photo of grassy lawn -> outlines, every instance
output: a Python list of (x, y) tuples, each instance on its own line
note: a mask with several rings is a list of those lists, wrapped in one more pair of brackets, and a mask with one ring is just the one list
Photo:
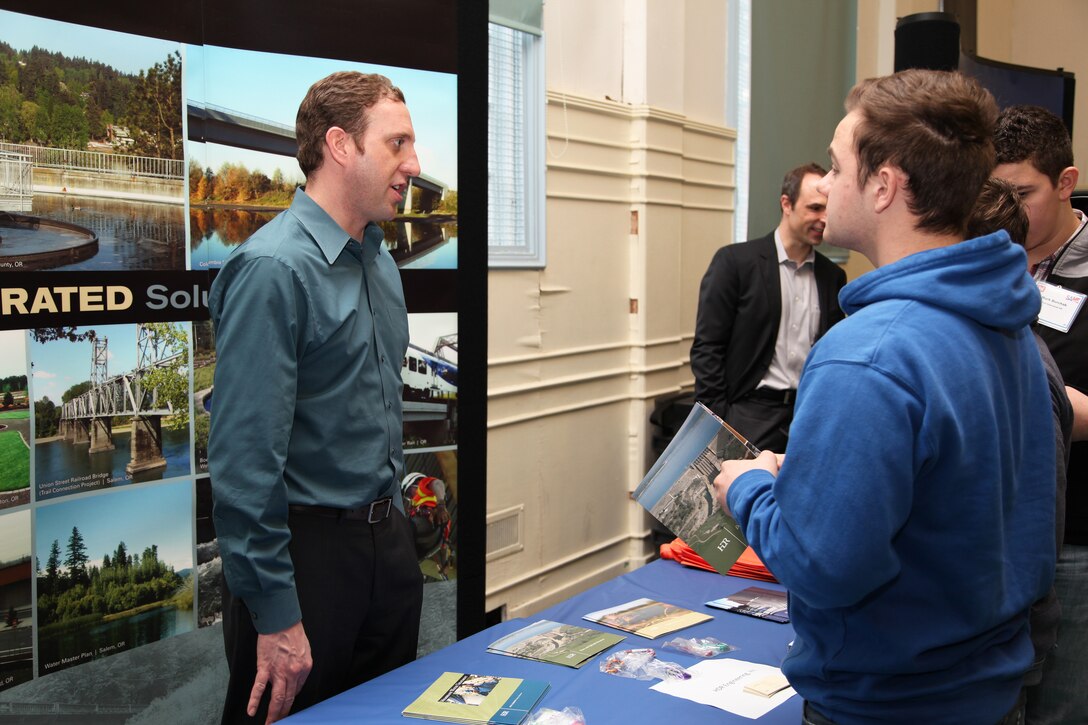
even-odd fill
[(30, 439), (30, 420), (25, 339), (26, 333), (20, 330), (0, 331), (0, 510), (29, 503)]
[(30, 450), (24, 436), (28, 428), (29, 410), (4, 411), (0, 412), (0, 425), (7, 426), (0, 430), (0, 494), (29, 487), (29, 472)]

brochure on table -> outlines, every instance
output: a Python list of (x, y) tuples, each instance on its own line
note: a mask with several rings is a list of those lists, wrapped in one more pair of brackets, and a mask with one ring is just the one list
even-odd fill
[(646, 598), (641, 598), (620, 605), (586, 614), (585, 619), (651, 639), (655, 639), (678, 630), (713, 619), (710, 615), (690, 610), (680, 606)]
[(776, 667), (733, 659), (703, 661), (686, 669), (693, 676), (687, 680), (666, 680), (654, 685), (650, 689), (677, 697), (712, 706), (747, 718), (756, 719), (785, 702), (797, 693), (791, 688), (787, 688), (769, 697), (746, 691), (745, 688), (756, 684), (771, 675), (780, 674), (780, 670)]
[(518, 725), (524, 721), (529, 713), (551, 686), (547, 682), (517, 678), (454, 672), (445, 672), (426, 690), (401, 713), (405, 716), (439, 721), (475, 724)]
[(577, 668), (582, 666), (585, 662), (623, 640), (624, 636), (578, 626), (558, 623), (546, 620), (541, 620), (501, 638), (488, 646), (488, 652)]

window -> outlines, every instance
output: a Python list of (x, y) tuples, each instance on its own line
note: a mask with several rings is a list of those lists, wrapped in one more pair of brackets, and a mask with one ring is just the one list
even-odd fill
[(544, 84), (542, 38), (538, 35), (490, 22), (489, 28), (488, 213), (489, 266), (493, 268), (514, 267), (540, 268), (545, 265), (544, 187), (545, 173)]

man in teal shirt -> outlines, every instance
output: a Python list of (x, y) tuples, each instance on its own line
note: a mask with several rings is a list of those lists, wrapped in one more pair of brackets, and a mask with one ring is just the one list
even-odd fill
[(401, 365), (408, 342), (407, 316), (398, 269), (382, 244), (383, 232), (374, 222), (393, 219), (411, 178), (420, 172), (410, 117), (401, 91), (380, 75), (341, 71), (313, 84), (299, 108), (296, 126), (299, 162), (307, 180), (290, 207), (233, 251), (212, 286), (209, 304), (217, 335), (217, 363), (209, 451), (215, 523), (224, 569), (224, 634), (231, 673), (223, 722), (274, 721), (414, 659), (422, 596), (422, 579), (398, 488), (402, 466)]

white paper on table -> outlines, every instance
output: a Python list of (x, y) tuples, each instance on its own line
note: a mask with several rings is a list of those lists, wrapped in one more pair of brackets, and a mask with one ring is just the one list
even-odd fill
[(777, 667), (731, 659), (704, 661), (685, 669), (693, 676), (688, 680), (668, 680), (660, 682), (649, 688), (663, 693), (705, 704), (751, 719), (759, 718), (797, 693), (790, 687), (769, 698), (745, 692), (744, 687), (771, 674), (780, 673)]

